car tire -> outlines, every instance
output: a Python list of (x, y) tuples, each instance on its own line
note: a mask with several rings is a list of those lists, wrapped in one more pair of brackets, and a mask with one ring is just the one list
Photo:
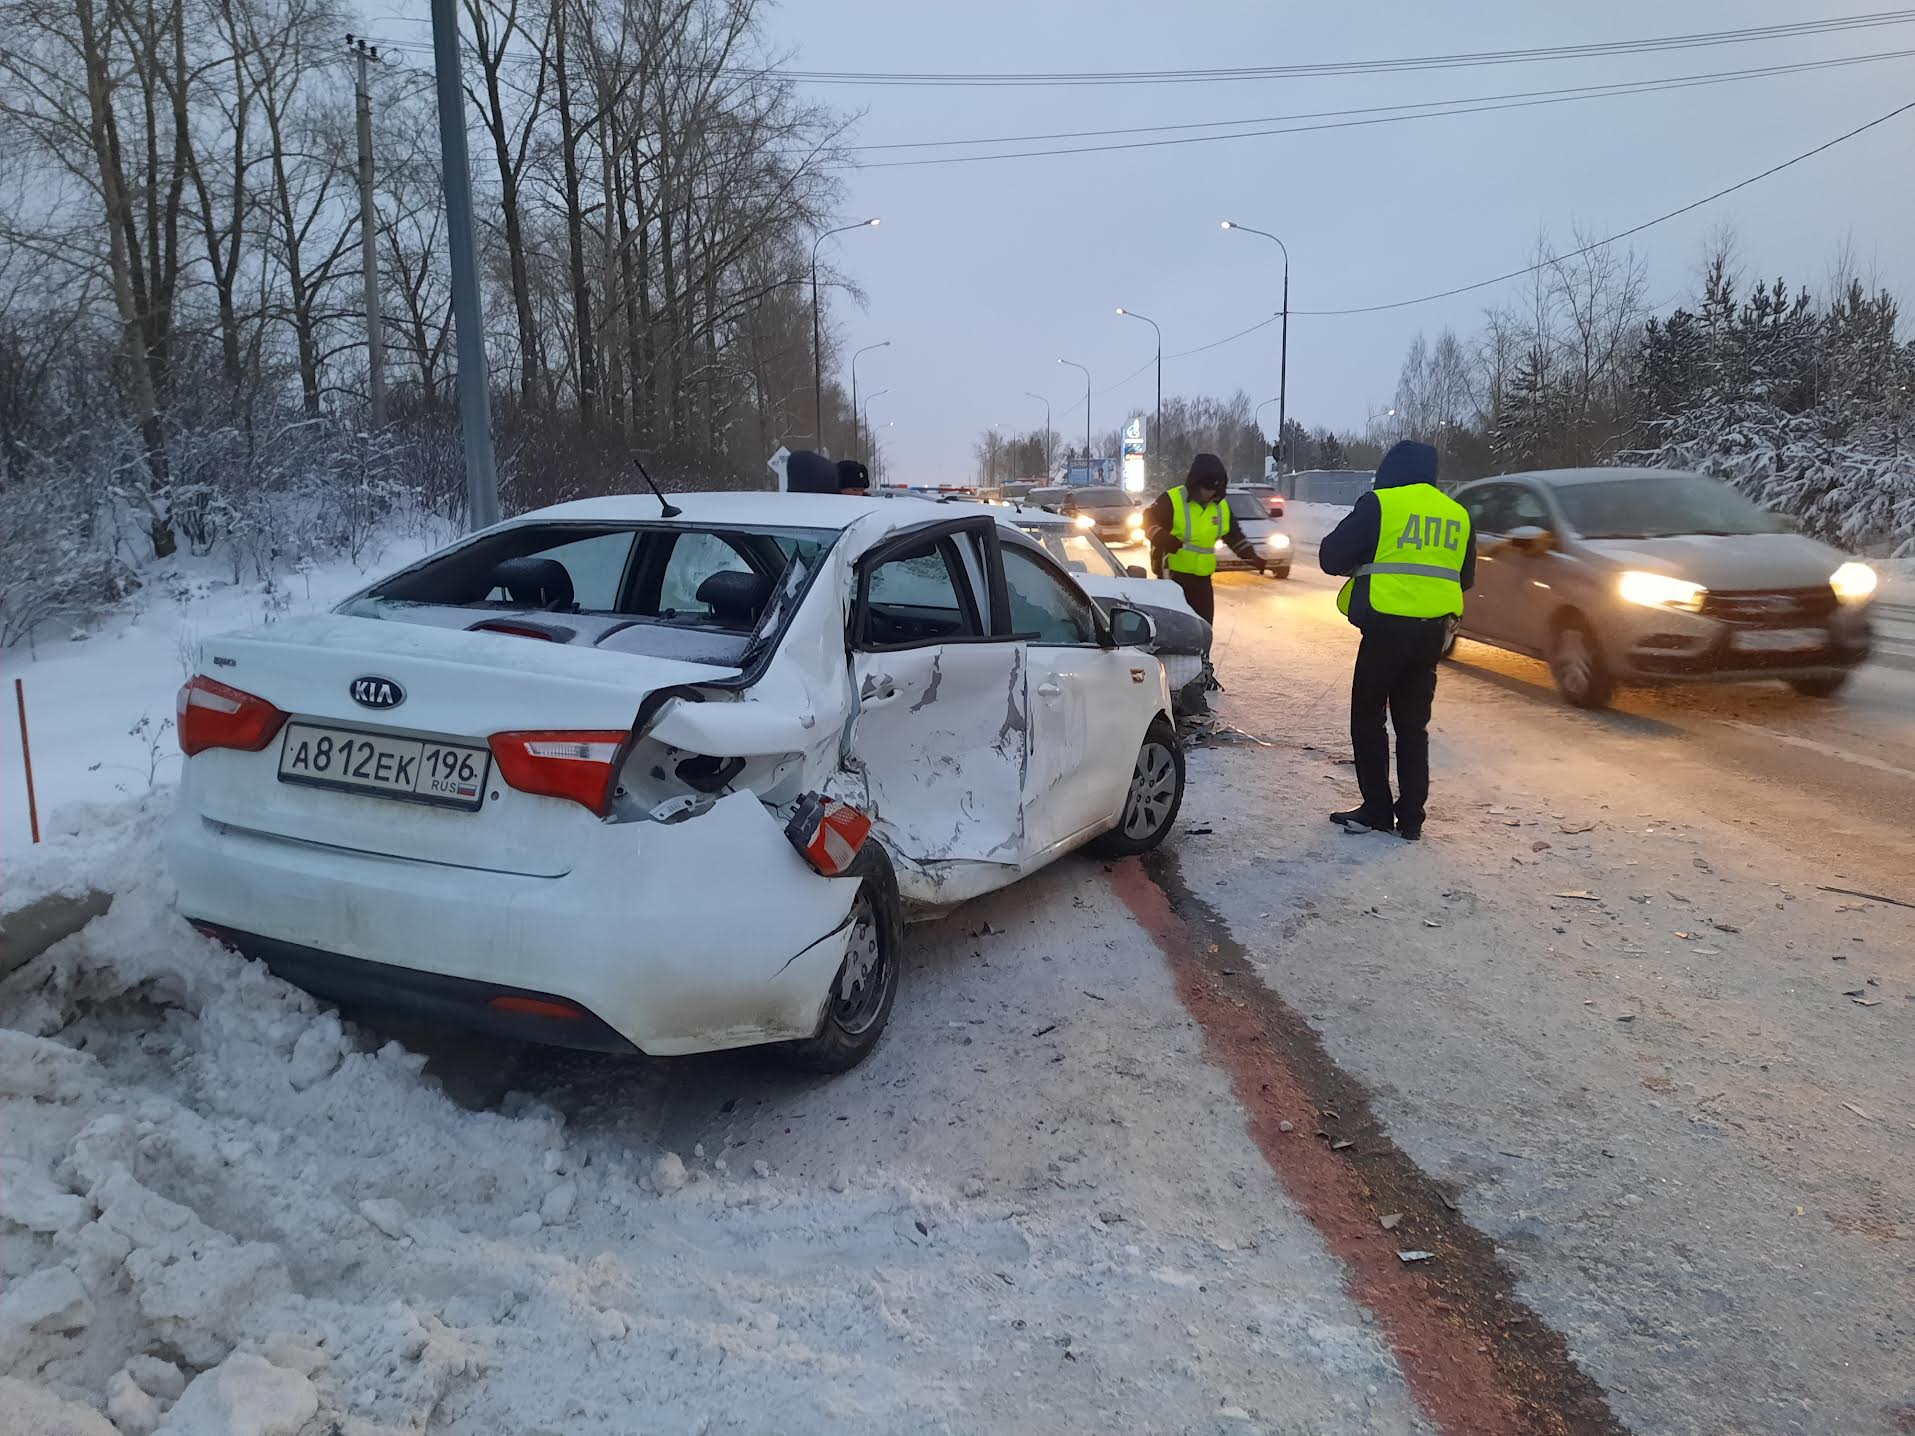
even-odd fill
[(1550, 643), (1548, 662), (1559, 693), (1570, 706), (1593, 710), (1606, 707), (1614, 695), (1614, 680), (1593, 633), (1580, 617), (1570, 616), (1559, 623)]
[(1845, 672), (1835, 674), (1798, 678), (1788, 680), (1790, 687), (1801, 696), (1814, 699), (1827, 699), (1836, 696), (1847, 686), (1851, 675)]
[(894, 870), (882, 847), (872, 841), (860, 853), (855, 871), (864, 869), (859, 893), (853, 904), (846, 955), (832, 981), (816, 1036), (784, 1045), (782, 1053), (794, 1065), (820, 1073), (842, 1073), (858, 1065), (877, 1047), (895, 1002), (903, 949), (902, 909)]
[(1172, 723), (1160, 716), (1152, 721), (1140, 746), (1116, 826), (1093, 842), (1091, 852), (1100, 857), (1125, 857), (1144, 853), (1158, 846), (1170, 832), (1180, 811), (1185, 785), (1185, 760), (1180, 740)]

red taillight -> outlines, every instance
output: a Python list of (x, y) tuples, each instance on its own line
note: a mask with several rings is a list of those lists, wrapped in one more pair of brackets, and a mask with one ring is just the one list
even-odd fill
[(872, 828), (871, 818), (849, 805), (816, 793), (802, 795), (786, 828), (788, 840), (815, 870), (827, 877), (840, 877), (851, 868)]
[(565, 731), (501, 732), (488, 740), (503, 780), (519, 791), (575, 801), (601, 817), (607, 814), (623, 754), (631, 736), (628, 731)]
[(288, 716), (265, 700), (200, 675), (190, 679), (178, 692), (176, 731), (182, 752), (189, 757), (213, 747), (255, 752), (263, 749), (274, 740)]

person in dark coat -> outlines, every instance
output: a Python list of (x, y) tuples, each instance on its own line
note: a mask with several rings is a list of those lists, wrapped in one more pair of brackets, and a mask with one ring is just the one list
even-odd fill
[(846, 495), (868, 496), (870, 489), (870, 479), (867, 466), (858, 460), (848, 458), (837, 461), (839, 492)]
[[(1404, 440), (1390, 449), (1377, 469), (1372, 490), (1359, 496), (1348, 515), (1319, 542), (1319, 561), (1324, 573), (1348, 578), (1338, 604), (1362, 635), (1351, 684), (1351, 736), (1362, 805), (1329, 817), (1350, 832), (1393, 831), (1408, 841), (1421, 837), (1430, 782), (1428, 729), (1440, 662), (1463, 606), (1461, 595), (1473, 586), (1476, 563), (1474, 536), (1467, 511), (1435, 487), (1440, 455), (1429, 445)], [(1387, 717), (1396, 737), (1397, 793), (1391, 794)]]
[[(1219, 539), (1239, 557), (1264, 572), (1266, 563), (1239, 526), (1226, 497), (1227, 471), (1219, 457), (1201, 452), (1194, 457), (1184, 484), (1164, 493), (1144, 511), (1144, 526), (1152, 551), (1152, 570), (1177, 583), (1193, 610), (1207, 622), (1214, 622), (1215, 602), (1212, 578), (1216, 565), (1213, 546)], [(1187, 537), (1193, 539), (1189, 551), (1185, 553)]]

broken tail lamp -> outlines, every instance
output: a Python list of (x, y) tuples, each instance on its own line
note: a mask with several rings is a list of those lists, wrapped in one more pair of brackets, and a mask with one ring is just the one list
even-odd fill
[(847, 803), (813, 792), (802, 796), (785, 830), (787, 838), (802, 857), (819, 873), (828, 877), (840, 877), (848, 872), (869, 835), (872, 824), (870, 818)]

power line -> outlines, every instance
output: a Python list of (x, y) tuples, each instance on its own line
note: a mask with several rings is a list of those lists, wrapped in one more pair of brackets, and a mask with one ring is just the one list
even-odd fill
[(1291, 309), (1293, 315), (1329, 317), (1374, 313), (1403, 308), (1467, 293), (1530, 274), (1563, 260), (1576, 258), (1637, 234), (1767, 179), (1915, 109), (1914, 100), (1761, 172), (1730, 185), (1711, 194), (1571, 252), (1502, 275), (1428, 295), (1383, 304), (1337, 309), (1315, 310)]
[(1357, 117), (1304, 124), (1287, 124), (1226, 134), (1201, 135), (965, 155), (919, 157), (842, 166), (864, 170), (961, 164), (1182, 146), (1263, 137), (1371, 127), (1415, 121), (1559, 105), (1588, 100), (1704, 87), (1779, 74), (1915, 56), (1915, 49), (1872, 55), (1716, 75), (1633, 82), (1561, 92), (1539, 92), (1543, 97), (1495, 99), (1487, 102), (1431, 101), (1415, 113), (1393, 113), (1407, 106), (1378, 107), (1381, 112), (1358, 110), (1346, 112)]
[[(1774, 76), (1915, 57), (1915, 48), (1770, 66), (1649, 79), (1394, 104), (1198, 122), (973, 138), (874, 143), (844, 147), (847, 153), (921, 149), (956, 148), (994, 144), (1018, 144), (1070, 139), (1090, 139), (1289, 123), (1295, 121), (1420, 111), (1442, 114), (1447, 107), (1554, 97), (1599, 97), (1613, 93), (1634, 93), (1656, 88)], [(1214, 138), (1237, 138), (1243, 136), (1225, 135)]]
[[(1913, 100), (1810, 149), (1708, 195), (1565, 254), (1483, 280), (1410, 299), (1372, 305), (1333, 309), (1290, 309), (1293, 317), (1343, 317), (1396, 310), (1472, 292), (1528, 275), (1562, 261), (1577, 258), (1633, 236), (1751, 186), (1915, 110)], [(1274, 314), (1234, 333), (1187, 350), (1163, 356), (1168, 360), (1188, 357), (1226, 345), (1277, 322), (1279, 315)], [(1149, 363), (1100, 393), (1111, 394), (1148, 370)]]
[[(827, 71), (769, 66), (726, 66), (684, 73), (777, 77), (814, 84), (957, 87), (1022, 87), (1208, 83), (1416, 72), (1666, 52), (1872, 30), (1915, 22), (1915, 9), (1902, 9), (1850, 16), (1639, 39), (1429, 55), (1262, 66), (1095, 72), (952, 72)], [(382, 49), (430, 53), (429, 40), (379, 40)], [(531, 64), (537, 55), (520, 54), (507, 59)]]
[(997, 87), (1214, 83), (1220, 81), (1282, 79), (1475, 67), (1690, 49), (1872, 29), (1915, 22), (1915, 10), (1902, 9), (1862, 15), (1631, 40), (1420, 56), (1266, 66), (1096, 72), (913, 72), (780, 70), (775, 73), (817, 84)]

